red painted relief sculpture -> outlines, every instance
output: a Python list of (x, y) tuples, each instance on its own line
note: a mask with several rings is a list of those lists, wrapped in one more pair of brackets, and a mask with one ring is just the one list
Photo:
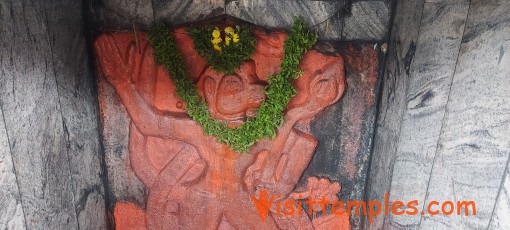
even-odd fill
[[(149, 192), (145, 210), (130, 203), (117, 202), (114, 215), (117, 229), (349, 229), (348, 214), (334, 215), (330, 214), (317, 216), (305, 213), (283, 214), (275, 204), (320, 195), (334, 202), (341, 186), (326, 179), (309, 178), (307, 189), (296, 191), (296, 185), (313, 156), (318, 141), (310, 134), (310, 120), (325, 108), (339, 100), (345, 89), (343, 59), (339, 56), (328, 56), (311, 50), (302, 58), (300, 67), (305, 73), (293, 83), (298, 93), (290, 102), (285, 115), (285, 121), (274, 139), (262, 140), (255, 144), (247, 154), (239, 154), (216, 142), (214, 137), (205, 135), (201, 127), (187, 116), (184, 103), (176, 96), (175, 88), (166, 71), (154, 63), (153, 50), (146, 38), (146, 34), (114, 33), (99, 36), (94, 44), (97, 55), (100, 73), (115, 89), (131, 118), (129, 148), (131, 166), (140, 180), (145, 184)], [(231, 76), (216, 72), (193, 50), (193, 41), (187, 35), (184, 29), (176, 29), (173, 35), (185, 60), (190, 76), (195, 80), (201, 96), (207, 103), (214, 117), (233, 126), (240, 125), (247, 116), (256, 116), (256, 109), (265, 98), (263, 91), (268, 76), (277, 72), (283, 56), (284, 33), (276, 32), (269, 34), (254, 30), (257, 41), (255, 54)], [(274, 195), (264, 219), (259, 206), (255, 205), (254, 199), (262, 199), (262, 194)], [(319, 207), (313, 211), (322, 211)]]

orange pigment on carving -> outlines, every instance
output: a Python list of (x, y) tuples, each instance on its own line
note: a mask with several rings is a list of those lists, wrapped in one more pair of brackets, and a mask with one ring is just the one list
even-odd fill
[(116, 229), (129, 230), (135, 230), (146, 229), (146, 219), (144, 210), (131, 203), (123, 202), (117, 202), (114, 210), (114, 214)]
[[(249, 196), (264, 188), (274, 194), (281, 194), (280, 200), (289, 197), (312, 158), (318, 141), (309, 133), (310, 120), (328, 106), (339, 100), (345, 90), (344, 67), (343, 59), (339, 55), (329, 56), (311, 50), (304, 56), (300, 66), (305, 73), (292, 83), (299, 91), (291, 101), (285, 114), (285, 122), (278, 131), (275, 139), (263, 140), (256, 143), (247, 154), (239, 154), (216, 142), (214, 137), (206, 136), (200, 126), (185, 113), (183, 102), (177, 97), (173, 83), (168, 77), (168, 72), (154, 63), (153, 52), (144, 32), (139, 34), (139, 48), (135, 46), (134, 37), (132, 33), (112, 33), (99, 36), (94, 43), (100, 73), (115, 89), (132, 120), (130, 128), (129, 155), (132, 168), (148, 190), (147, 206), (143, 215), (129, 204), (117, 203), (114, 219), (123, 223), (123, 219), (137, 219), (143, 216), (147, 225), (139, 229), (178, 229), (255, 228), (274, 229), (290, 226), (308, 228), (343, 225), (348, 228), (348, 215), (341, 220), (328, 221), (300, 216), (293, 219), (283, 218), (273, 214), (262, 223)], [(182, 53), (191, 77), (195, 79), (200, 95), (207, 103), (214, 118), (235, 126), (241, 124), (247, 116), (253, 116), (254, 111), (264, 99), (263, 88), (267, 76), (278, 71), (283, 55), (283, 43), (286, 35), (281, 32), (268, 33), (253, 31), (257, 39), (256, 51), (251, 60), (244, 63), (234, 74), (226, 76), (211, 69), (193, 48), (193, 42), (181, 28), (174, 31), (173, 35)]]
[(347, 157), (344, 167), (350, 178), (354, 178), (358, 168), (356, 165), (356, 158), (358, 153), (361, 148), (361, 136), (365, 121), (363, 116), (367, 113), (367, 110), (371, 109), (375, 102), (374, 90), (378, 77), (378, 72), (377, 68), (379, 64), (378, 56), (378, 52), (370, 46), (363, 46), (360, 51), (352, 46), (344, 48), (346, 67), (349, 68), (351, 73), (356, 73), (356, 75), (351, 75), (347, 80), (347, 84), (351, 87), (347, 95), (351, 101), (346, 106), (345, 110), (348, 111), (348, 115), (343, 117), (342, 123), (347, 125), (342, 136), (347, 140), (344, 147)]

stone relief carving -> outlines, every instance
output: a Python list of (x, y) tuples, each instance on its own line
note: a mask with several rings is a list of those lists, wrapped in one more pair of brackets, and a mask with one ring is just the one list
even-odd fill
[[(330, 56), (311, 50), (301, 60), (300, 67), (305, 73), (293, 83), (298, 92), (288, 105), (283, 126), (278, 131), (274, 139), (262, 140), (255, 144), (247, 154), (239, 154), (216, 142), (214, 137), (205, 135), (199, 125), (188, 117), (184, 109), (186, 105), (176, 96), (175, 89), (165, 70), (154, 63), (153, 52), (145, 33), (118, 33), (101, 34), (94, 43), (100, 77), (104, 77), (115, 89), (131, 118), (129, 145), (129, 157), (133, 170), (149, 191), (145, 210), (130, 203), (117, 202), (115, 210), (115, 221), (118, 229), (132, 228), (141, 229), (349, 229), (348, 215), (323, 215), (317, 218), (304, 212), (299, 215), (277, 215), (274, 206), (263, 222), (252, 200), (253, 196), (258, 197), (261, 191), (276, 195), (274, 202), (321, 194), (332, 200), (337, 199), (336, 194), (341, 186), (326, 179), (309, 178), (307, 188), (296, 191), (296, 185), (313, 156), (318, 141), (310, 134), (310, 120), (325, 108), (339, 100), (345, 90), (344, 67), (343, 59), (339, 55)], [(173, 35), (185, 60), (190, 76), (195, 80), (201, 96), (207, 103), (214, 117), (233, 126), (240, 125), (247, 116), (256, 116), (256, 109), (265, 98), (263, 91), (268, 76), (278, 72), (282, 57), (285, 33), (253, 31), (257, 41), (255, 54), (231, 76), (216, 72), (193, 50), (193, 42), (182, 27), (173, 31)]]

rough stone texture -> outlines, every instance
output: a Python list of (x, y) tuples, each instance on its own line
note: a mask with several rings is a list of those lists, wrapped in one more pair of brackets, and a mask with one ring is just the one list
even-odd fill
[(267, 28), (289, 29), (292, 25), (294, 16), (300, 16), (325, 39), (337, 40), (341, 38), (343, 21), (340, 17), (346, 6), (346, 1), (309, 1), (305, 0), (289, 1), (283, 1), (261, 0), (254, 1), (246, 0), (229, 1), (226, 5), (226, 14)]
[(173, 0), (152, 0), (153, 4), (154, 14), (156, 20), (162, 20), (169, 23), (173, 25), (177, 25), (181, 24), (209, 19), (220, 16), (225, 15), (225, 0), (183, 0), (179, 1)]
[(317, 24), (311, 26), (312, 30), (319, 34), (319, 40), (326, 40), (335, 41), (342, 40), (342, 32), (344, 25), (344, 16), (339, 12), (331, 16), (329, 19)]
[(6, 132), (2, 110), (0, 108), (0, 182), (0, 229), (25, 229), (25, 219), (19, 193), (15, 172), (13, 166), (12, 158), (8, 140), (7, 132)]
[(289, 29), (292, 25), (294, 16), (302, 16), (311, 26), (323, 22), (343, 8), (345, 3), (342, 1), (333, 1), (329, 2), (321, 1), (305, 1), (301, 0), (295, 1), (281, 1), (259, 0), (255, 1), (243, 0), (236, 0), (230, 1), (226, 4), (226, 14), (268, 28), (284, 28)]
[(492, 213), (492, 217), (488, 229), (510, 229), (510, 212), (508, 212), (510, 209), (510, 175), (509, 166), (510, 160), (506, 166), (506, 170), (502, 181), (503, 183), (498, 193), (498, 198), (496, 204)]
[(47, 228), (52, 229), (73, 229), (84, 228), (97, 229), (106, 228), (106, 221), (103, 185), (101, 174), (97, 116), (97, 101), (94, 97), (94, 87), (88, 64), (88, 54), (83, 33), (82, 9), (81, 5), (65, 1), (3, 1), (0, 7), (0, 99), (13, 167), (15, 171), (26, 228), (31, 229)]
[(91, 27), (97, 30), (132, 30), (134, 24), (137, 28), (148, 29), (150, 25), (154, 22), (154, 15), (152, 3), (152, 0), (138, 0), (134, 1), (130, 0), (87, 0), (85, 1), (87, 9), (88, 23), (91, 24)]
[(291, 1), (280, 1), (260, 0), (256, 1), (240, 0), (230, 1), (226, 4), (226, 11), (227, 15), (242, 19), (255, 24), (271, 28), (279, 28), (288, 29), (292, 24), (292, 20), (294, 16), (301, 16), (319, 33), (320, 39), (327, 40), (337, 40), (350, 41), (354, 40), (375, 41), (385, 40), (388, 34), (391, 4), (391, 1), (359, 1), (353, 2), (351, 6), (347, 1), (309, 1), (305, 0)]
[[(96, 96), (97, 92), (89, 62), (89, 55), (83, 30), (83, 19), (76, 16), (82, 14), (82, 6), (73, 2), (56, 0), (45, 1), (45, 6), (47, 10), (48, 35), (52, 52), (53, 66), (61, 110), (63, 126), (66, 142), (66, 148), (76, 203), (76, 209), (80, 228), (97, 229), (104, 227), (105, 208), (104, 189), (102, 178), (103, 174), (101, 166), (102, 158), (98, 128), (98, 108)], [(74, 35), (71, 39), (69, 34)]]
[[(434, 158), (445, 112), (451, 81), (454, 73), (468, 9), (470, 3), (466, 2), (453, 4), (448, 2), (425, 3), (423, 13), (419, 37), (417, 41), (416, 52), (410, 68), (410, 77), (406, 101), (407, 105), (403, 117), (392, 178), (390, 200), (419, 200), (419, 209), (421, 213), (424, 203)], [(407, 215), (392, 216), (390, 225), (395, 227), (399, 226), (408, 228), (417, 227), (422, 219), (420, 215), (411, 216)]]
[(302, 16), (320, 36), (324, 40), (355, 40), (378, 41), (387, 39), (392, 1), (384, 0), (362, 1), (355, 1), (351, 2), (346, 0), (326, 1), (295, 0), (291, 1), (252, 0), (187, 0), (183, 1), (169, 0), (150, 0), (136, 1), (114, 0), (89, 0), (88, 4), (89, 8), (88, 14), (94, 30), (132, 30), (134, 25), (139, 29), (145, 29), (156, 20), (162, 20), (174, 26), (189, 23), (211, 19), (234, 17), (267, 28), (290, 29), (294, 16)]
[(510, 153), (510, 136), (507, 128), (510, 123), (510, 59), (505, 53), (510, 50), (510, 43), (508, 39), (510, 32), (510, 1), (493, 1), (471, 1), (464, 34), (449, 96), (440, 137), (427, 192), (426, 202), (433, 200), (472, 200), (476, 202), (477, 215), (467, 217), (437, 216), (430, 218), (423, 218), (421, 223), (424, 228), (433, 226), (437, 229), (450, 229), (454, 227), (469, 229), (488, 228), (499, 189), (503, 189), (502, 180)]
[[(382, 91), (375, 131), (373, 151), (371, 166), (368, 177), (367, 190), (368, 199), (383, 201), (385, 194), (390, 192), (391, 181), (394, 162), (398, 145), (401, 122), (403, 117), (406, 106), (406, 95), (409, 79), (409, 70), (416, 48), (416, 44), (423, 6), (423, 1), (417, 0), (412, 1), (397, 1), (395, 20), (391, 34), (387, 59), (382, 81)], [(374, 217), (373, 222), (368, 226), (368, 219), (365, 219), (365, 227), (372, 229), (384, 229), (384, 215), (379, 215)]]
[[(383, 193), (390, 192), (390, 202), (397, 200), (419, 200), (418, 211), (425, 211), (425, 215), (378, 217), (372, 224), (366, 223), (369, 229), (393, 228), (400, 229), (508, 229), (508, 164), (510, 153), (508, 130), (510, 105), (509, 74), (508, 44), (510, 1), (469, 1), (455, 0), (451, 1), (417, 1), (414, 8), (401, 8), (404, 3), (400, 2), (397, 9), (386, 70), (402, 68), (395, 77), (390, 71), (383, 76), (384, 86), (379, 116), (369, 184), (369, 199), (380, 199)], [(435, 216), (426, 213), (427, 204), (433, 200), (442, 201), (476, 201), (476, 216), (439, 215)], [(416, 47), (416, 52), (412, 55), (402, 58), (392, 55), (401, 47), (402, 41), (393, 37), (399, 35), (409, 41), (413, 40), (411, 47)], [(424, 16), (415, 18), (412, 25), (400, 26), (410, 21), (403, 16), (411, 14)], [(387, 88), (392, 85), (401, 87), (392, 93)], [(393, 102), (386, 98), (396, 98)], [(394, 115), (390, 121), (388, 114)], [(391, 108), (398, 108), (397, 113)]]
[(375, 40), (373, 41), (384, 40), (388, 34), (391, 6), (391, 2), (385, 1), (361, 1), (352, 3), (350, 15), (345, 18), (344, 27), (342, 31), (342, 40)]

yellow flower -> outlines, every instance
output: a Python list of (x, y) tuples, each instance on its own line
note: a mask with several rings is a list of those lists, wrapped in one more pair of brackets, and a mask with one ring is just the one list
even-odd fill
[(221, 51), (221, 47), (216, 44), (214, 44), (214, 49), (217, 51)]
[(212, 34), (213, 38), (219, 38), (221, 34), (218, 28), (214, 29), (216, 30), (213, 30)]
[(218, 43), (222, 42), (222, 38), (215, 38), (211, 40), (211, 43), (217, 45), (215, 44), (220, 44)]
[(233, 35), (235, 32), (233, 28), (231, 27), (226, 27), (224, 30), (226, 34)]
[(233, 38), (233, 40), (236, 44), (239, 40), (239, 35), (237, 34), (233, 34), (232, 36)]
[(228, 36), (226, 36), (225, 39), (225, 44), (228, 46), (230, 44), (231, 38)]

